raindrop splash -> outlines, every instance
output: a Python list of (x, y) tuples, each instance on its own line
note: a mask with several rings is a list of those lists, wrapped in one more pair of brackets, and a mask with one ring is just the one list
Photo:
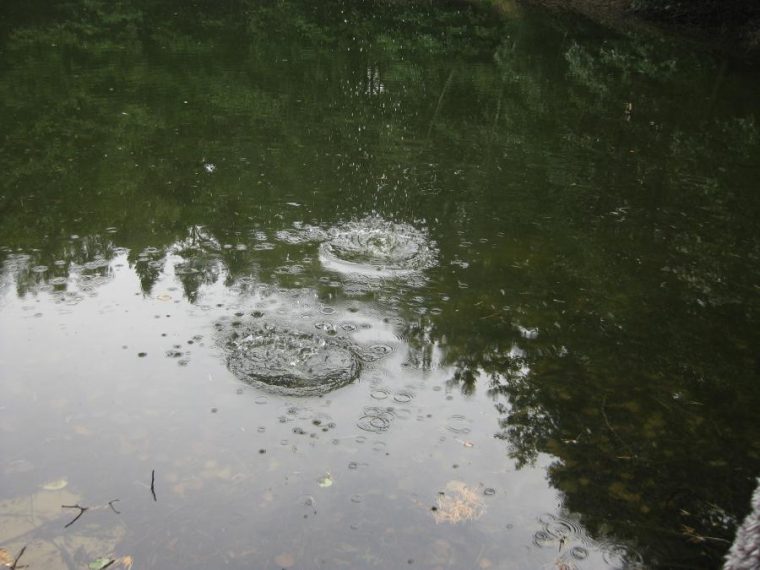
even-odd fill
[(320, 245), (320, 260), (326, 268), (342, 273), (384, 278), (402, 275), (426, 269), (437, 263), (437, 251), (426, 232), (404, 223), (395, 223), (374, 215), (358, 221), (351, 221), (329, 230), (329, 239)]

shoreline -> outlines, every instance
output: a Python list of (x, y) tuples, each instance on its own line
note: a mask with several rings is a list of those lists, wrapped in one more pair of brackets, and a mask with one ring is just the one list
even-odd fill
[[(664, 12), (657, 13), (634, 8), (632, 0), (517, 0), (522, 4), (542, 7), (556, 13), (567, 12), (574, 13), (611, 28), (622, 30), (637, 30), (670, 34), (696, 42), (708, 48), (744, 59), (760, 61), (760, 16), (746, 21), (742, 25), (695, 18), (690, 19), (682, 14), (680, 19), (675, 17), (667, 17)], [(502, 5), (513, 6), (511, 0), (486, 0), (498, 10)]]

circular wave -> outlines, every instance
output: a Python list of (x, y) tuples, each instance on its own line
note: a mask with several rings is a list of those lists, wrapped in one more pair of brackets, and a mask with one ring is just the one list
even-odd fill
[(325, 267), (340, 272), (385, 277), (419, 271), (433, 266), (437, 260), (437, 253), (426, 232), (404, 223), (397, 223), (382, 219), (378, 216), (370, 216), (361, 220), (348, 222), (331, 230), (329, 239), (320, 245), (320, 259)]
[(245, 383), (272, 388), (290, 395), (307, 395), (324, 393), (349, 383), (356, 379), (360, 372), (360, 362), (348, 343), (339, 338), (270, 325), (260, 326), (250, 326), (246, 329), (234, 331), (226, 344), (228, 369)]

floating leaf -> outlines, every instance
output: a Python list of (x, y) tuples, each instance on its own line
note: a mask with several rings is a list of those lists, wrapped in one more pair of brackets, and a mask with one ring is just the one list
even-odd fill
[(481, 517), (485, 510), (481, 495), (474, 487), (471, 487), (460, 481), (450, 481), (446, 486), (446, 493), (438, 497), (436, 507), (433, 512), (436, 523), (456, 523), (464, 521), (477, 519)]
[(102, 570), (114, 564), (115, 560), (108, 558), (100, 558), (91, 562), (87, 567), (91, 570)]
[(132, 570), (133, 562), (133, 558), (130, 556), (124, 556), (116, 561), (126, 570)]
[(6, 549), (0, 549), (0, 564), (1, 564), (7, 567), (12, 567), (14, 560)]
[(57, 480), (48, 482), (41, 487), (47, 491), (56, 491), (64, 489), (68, 485), (68, 481), (64, 478), (62, 478)]
[(295, 560), (293, 555), (289, 553), (284, 553), (275, 557), (274, 562), (280, 567), (286, 569), (293, 567), (295, 563)]
[(318, 480), (318, 485), (323, 488), (331, 487), (332, 486), (334, 481), (329, 473), (327, 473), (327, 474), (319, 479)]

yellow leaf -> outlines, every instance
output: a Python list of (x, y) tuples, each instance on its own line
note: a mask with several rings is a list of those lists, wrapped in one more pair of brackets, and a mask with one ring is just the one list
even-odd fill
[(56, 491), (61, 490), (67, 486), (69, 482), (63, 478), (61, 479), (49, 482), (43, 485), (42, 488), (47, 491)]
[(12, 566), (14, 561), (6, 549), (0, 549), (0, 564), (8, 567)]
[(126, 570), (131, 570), (133, 565), (133, 558), (130, 556), (125, 556), (116, 561)]
[(284, 553), (275, 557), (275, 562), (279, 567), (287, 569), (294, 566), (295, 562), (293, 555), (289, 553)]

